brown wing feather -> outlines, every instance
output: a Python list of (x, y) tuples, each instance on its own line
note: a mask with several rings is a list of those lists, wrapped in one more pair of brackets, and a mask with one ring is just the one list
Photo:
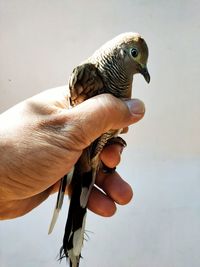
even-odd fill
[(94, 96), (103, 92), (103, 88), (104, 86), (103, 81), (100, 75), (98, 70), (93, 63), (85, 63), (76, 67), (73, 71), (70, 77), (69, 81), (69, 85), (70, 101), (72, 106), (74, 106), (93, 96)]

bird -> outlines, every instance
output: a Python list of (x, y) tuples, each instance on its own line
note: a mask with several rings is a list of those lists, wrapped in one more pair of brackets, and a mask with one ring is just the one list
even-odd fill
[[(79, 65), (75, 67), (70, 76), (67, 88), (68, 103), (71, 108), (94, 96), (105, 93), (111, 94), (114, 96), (123, 100), (131, 98), (133, 77), (137, 73), (141, 73), (148, 84), (150, 81), (150, 75), (147, 68), (147, 64), (149, 53), (147, 44), (143, 37), (138, 33), (131, 32), (127, 32), (119, 35), (107, 42), (95, 51), (93, 55)], [(64, 257), (68, 258), (70, 267), (77, 267), (79, 266), (84, 239), (88, 199), (99, 169), (102, 168), (107, 172), (112, 172), (116, 170), (109, 168), (102, 163), (99, 156), (103, 148), (107, 145), (114, 143), (118, 143), (123, 146), (126, 146), (126, 142), (122, 138), (118, 136), (122, 131), (122, 129), (112, 129), (100, 136), (85, 149), (77, 162), (68, 174), (65, 175), (61, 180), (55, 208), (49, 231), (50, 234), (52, 231), (62, 206), (66, 187), (70, 187), (71, 196), (64, 236), (63, 239), (63, 244), (60, 251), (60, 260)]]

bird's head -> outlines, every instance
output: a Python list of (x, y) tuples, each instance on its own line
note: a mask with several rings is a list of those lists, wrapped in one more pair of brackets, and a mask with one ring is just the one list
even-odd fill
[(147, 68), (148, 52), (148, 48), (146, 43), (144, 39), (137, 33), (125, 33), (123, 34), (122, 34), (117, 37), (118, 41), (118, 49), (120, 49), (120, 56), (123, 58), (126, 68), (131, 71), (131, 74), (141, 73), (149, 84), (150, 80), (150, 75)]

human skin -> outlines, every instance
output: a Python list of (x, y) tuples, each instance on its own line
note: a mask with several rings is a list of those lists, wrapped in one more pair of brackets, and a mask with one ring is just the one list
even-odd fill
[[(9, 219), (18, 217), (23, 215), (30, 211), (41, 203), (51, 194), (58, 190), (59, 182), (60, 178), (69, 172), (80, 156), (84, 148), (88, 147), (93, 141), (103, 133), (111, 129), (125, 128), (125, 132), (128, 126), (138, 121), (143, 117), (145, 109), (144, 105), (141, 101), (136, 99), (125, 101), (120, 100), (110, 95), (106, 94), (100, 95), (85, 101), (72, 109), (68, 109), (66, 98), (66, 87), (59, 87), (45, 91), (22, 102), (0, 115), (0, 153), (1, 157), (0, 172), (0, 219)], [(96, 179), (96, 184), (93, 188), (88, 203), (88, 208), (97, 214), (104, 216), (112, 216), (116, 210), (116, 203), (122, 205), (126, 204), (131, 200), (133, 193), (131, 187), (120, 176), (117, 172), (111, 173), (105, 173), (100, 169)], [(100, 156), (105, 165), (112, 168), (119, 164), (123, 148), (118, 144), (106, 146)]]

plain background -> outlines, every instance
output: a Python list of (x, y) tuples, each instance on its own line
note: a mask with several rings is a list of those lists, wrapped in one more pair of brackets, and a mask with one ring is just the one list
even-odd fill
[[(72, 68), (89, 56), (103, 43), (118, 34), (127, 31), (136, 31), (142, 34), (149, 45), (150, 54), (148, 67), (151, 75), (151, 82), (148, 86), (139, 74), (134, 80), (134, 96), (143, 100), (146, 105), (146, 114), (144, 119), (136, 125), (132, 126), (126, 137), (128, 144), (118, 171), (133, 187), (135, 193), (134, 200), (125, 207), (119, 207), (115, 217), (105, 219), (89, 213), (87, 227), (90, 240), (84, 244), (82, 267), (148, 267), (200, 267), (200, 261), (200, 103), (199, 72), (200, 66), (200, 22), (199, 18), (200, 2), (193, 0), (189, 1), (179, 0), (174, 1), (152, 0), (95, 1), (89, 0), (82, 1), (46, 0), (39, 1), (29, 0), (0, 0), (0, 111), (2, 112), (16, 103), (46, 89), (66, 84)], [(48, 237), (47, 232), (55, 202), (55, 197), (51, 197), (39, 207), (24, 217), (0, 223), (0, 267), (47, 267), (66, 266), (65, 260), (59, 265), (56, 259), (62, 239), (67, 210), (67, 203), (64, 208), (52, 235)]]

